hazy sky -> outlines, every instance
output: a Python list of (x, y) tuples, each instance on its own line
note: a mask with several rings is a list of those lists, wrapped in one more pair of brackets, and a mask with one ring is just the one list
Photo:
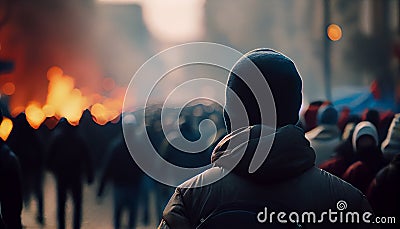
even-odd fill
[(124, 4), (137, 3), (142, 4), (145, 23), (147, 24), (150, 31), (154, 36), (161, 40), (169, 42), (181, 42), (201, 39), (203, 32), (203, 7), (205, 0), (171, 0), (167, 1), (161, 0), (98, 0), (98, 2), (105, 3)]

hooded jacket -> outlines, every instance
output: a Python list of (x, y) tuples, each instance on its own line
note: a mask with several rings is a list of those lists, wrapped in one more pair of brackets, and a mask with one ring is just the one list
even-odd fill
[[(266, 136), (261, 135), (260, 126), (255, 126), (243, 128), (230, 134), (221, 141), (214, 150), (212, 157), (213, 167), (185, 182), (182, 186), (178, 187), (164, 210), (160, 228), (195, 228), (216, 209), (224, 204), (241, 202), (252, 203), (268, 207), (269, 203), (274, 203), (274, 206), (279, 206), (277, 210), (289, 212), (296, 211), (296, 212), (313, 211), (317, 213), (335, 209), (338, 201), (343, 200), (347, 202), (347, 210), (360, 212), (371, 211), (368, 201), (362, 193), (344, 181), (314, 166), (315, 154), (304, 134), (303, 130), (294, 125), (288, 125), (280, 128), (275, 132)], [(247, 134), (251, 137), (241, 160), (231, 172), (227, 173), (222, 158), (227, 157), (234, 157), (238, 148), (233, 146), (233, 150), (228, 150), (226, 145), (233, 140), (240, 139)], [(267, 158), (253, 174), (248, 172), (249, 165), (254, 155), (256, 145), (269, 135), (274, 135), (273, 144)], [(228, 173), (221, 179), (208, 185), (200, 187), (197, 185), (208, 182), (213, 176)], [(330, 228), (330, 226), (321, 224), (309, 224), (306, 228)], [(369, 228), (361, 224), (349, 226), (353, 229), (358, 226), (362, 228)], [(337, 224), (332, 226), (331, 228), (338, 228)], [(239, 229), (245, 225), (238, 225)]]
[(340, 131), (336, 125), (321, 125), (306, 133), (306, 138), (310, 141), (311, 147), (316, 151), (316, 160), (315, 162), (317, 166), (323, 163), (332, 158), (335, 152), (334, 148), (340, 144)]
[(306, 133), (306, 137), (310, 142), (312, 147), (315, 151), (316, 155), (316, 159), (315, 164), (318, 166), (333, 157), (335, 147), (340, 144), (340, 131), (337, 126), (338, 114), (336, 110), (333, 106), (329, 105), (323, 105), (319, 108), (318, 115), (318, 121), (319, 125), (310, 131)]
[[(365, 193), (367, 190), (371, 182), (379, 170), (385, 165), (383, 158), (382, 153), (378, 147), (378, 142), (379, 140), (377, 131), (374, 125), (367, 121), (363, 121), (358, 124), (355, 128), (352, 138), (353, 147), (355, 152), (358, 154), (359, 160), (355, 162), (351, 165), (347, 169), (342, 178), (350, 183)], [(357, 147), (357, 142), (360, 137), (366, 135), (370, 135), (374, 140), (375, 145), (369, 149), (365, 152), (360, 152), (361, 150)]]

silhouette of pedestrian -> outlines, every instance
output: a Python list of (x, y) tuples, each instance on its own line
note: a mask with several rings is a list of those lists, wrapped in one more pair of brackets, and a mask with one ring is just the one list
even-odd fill
[(98, 192), (98, 196), (101, 196), (107, 181), (111, 181), (113, 183), (114, 193), (113, 197), (114, 199), (114, 228), (119, 229), (121, 225), (121, 217), (124, 209), (127, 209), (129, 217), (129, 224), (128, 228), (134, 228), (136, 223), (136, 216), (138, 208), (139, 192), (140, 182), (143, 175), (140, 169), (136, 164), (131, 156), (122, 135), (119, 138), (114, 141), (109, 154), (107, 158), (101, 179)]
[(61, 119), (56, 129), (57, 132), (49, 149), (49, 154), (47, 164), (49, 168), (54, 174), (57, 184), (57, 208), (58, 229), (65, 229), (65, 208), (67, 193), (71, 192), (74, 205), (73, 228), (75, 229), (79, 229), (81, 224), (82, 210), (82, 181), (85, 174), (89, 185), (93, 182), (93, 176), (92, 164), (88, 149), (83, 139), (79, 136), (77, 127), (73, 126), (65, 119)]
[[(20, 165), (17, 157), (0, 137), (0, 207), (1, 211), (0, 218), (0, 229), (22, 229), (21, 218), (22, 205), (21, 172)], [(3, 117), (0, 110), (0, 122), (2, 121)]]
[(38, 206), (36, 218), (37, 222), (44, 225), (44, 211), (43, 194), (44, 162), (44, 158), (43, 149), (38, 137), (35, 132), (35, 131), (29, 124), (24, 113), (20, 113), (14, 121), (14, 127), (7, 141), (9, 145), (18, 157), (20, 161), (22, 172), (22, 180), (23, 198), (25, 206), (29, 206), (32, 194), (34, 195)]

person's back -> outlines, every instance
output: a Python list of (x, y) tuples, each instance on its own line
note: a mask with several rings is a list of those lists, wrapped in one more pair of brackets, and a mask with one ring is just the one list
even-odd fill
[(66, 182), (81, 182), (83, 176), (93, 176), (92, 174), (91, 161), (90, 154), (86, 145), (82, 138), (78, 134), (74, 128), (78, 127), (73, 127), (66, 123), (62, 123), (55, 136), (48, 153), (47, 165), (57, 178), (62, 180)]
[(334, 149), (335, 153), (336, 153), (334, 157), (326, 161), (319, 165), (319, 169), (320, 168), (336, 176), (341, 178), (343, 174), (344, 174), (348, 167), (356, 161), (356, 155), (353, 148), (352, 139), (352, 135), (354, 131), (355, 123), (348, 123), (345, 128), (342, 137), (342, 142)]
[(336, 124), (338, 119), (338, 114), (335, 108), (331, 105), (324, 105), (319, 108), (318, 115), (318, 126), (306, 133), (306, 137), (310, 142), (311, 146), (315, 151), (316, 155), (316, 159), (315, 164), (318, 166), (329, 159), (335, 154), (334, 150), (340, 143), (340, 131)]
[[(187, 181), (177, 188), (164, 211), (160, 228), (195, 228), (202, 222), (214, 211), (224, 204), (242, 202), (259, 204), (260, 212), (254, 221), (264, 222), (262, 216), (274, 220), (288, 220), (291, 212), (297, 212), (307, 228), (337, 228), (338, 224), (333, 224), (326, 214), (330, 211), (356, 212), (360, 214), (371, 210), (367, 200), (360, 191), (338, 178), (315, 167), (315, 154), (306, 138), (302, 129), (296, 126), (299, 119), (298, 114), (302, 99), (301, 91), (302, 85), (301, 79), (292, 61), (284, 55), (269, 49), (260, 49), (247, 53), (244, 58), (249, 58), (260, 70), (268, 82), (274, 98), (277, 118), (276, 122), (277, 130), (271, 130), (256, 112), (259, 108), (251, 96), (251, 89), (245, 86), (243, 80), (238, 79), (236, 74), (231, 74), (228, 82), (227, 97), (225, 109), (229, 111), (236, 110), (232, 101), (232, 93), (236, 93), (245, 107), (249, 120), (249, 126), (236, 127), (241, 120), (233, 113), (224, 114), (229, 116), (226, 120), (228, 136), (221, 140), (212, 155), (212, 168)], [(250, 171), (253, 161), (262, 150), (267, 157), (255, 171)], [(242, 58), (233, 68), (242, 68), (238, 71), (246, 73), (246, 66)], [(339, 224), (340, 227), (354, 228), (363, 224), (351, 225)], [(272, 215), (266, 212), (269, 206), (274, 206)], [(314, 212), (319, 223), (314, 222), (310, 212)], [(239, 157), (239, 163), (232, 166), (232, 160)], [(267, 143), (272, 140), (273, 144), (270, 150)], [(212, 182), (217, 177), (225, 175), (222, 179)], [(302, 217), (311, 217), (310, 222)], [(241, 229), (247, 225), (237, 225)], [(286, 216), (278, 214), (281, 210)]]
[(83, 177), (86, 175), (87, 181), (90, 185), (93, 181), (94, 176), (91, 161), (87, 147), (83, 140), (79, 136), (76, 130), (77, 127), (72, 126), (64, 117), (58, 124), (56, 131), (60, 131), (54, 137), (52, 144), (49, 148), (47, 163), (48, 168), (53, 172), (56, 179), (57, 193), (57, 211), (58, 229), (65, 229), (65, 206), (67, 198), (67, 193), (70, 192), (74, 203), (74, 210), (73, 225), (74, 229), (79, 229), (81, 224), (82, 208)]
[(133, 160), (122, 136), (118, 136), (111, 144), (110, 149), (106, 158), (106, 163), (100, 181), (99, 189), (97, 195), (101, 197), (107, 181), (111, 181), (113, 183), (114, 195), (113, 194), (114, 202), (114, 228), (119, 229), (121, 226), (121, 221), (124, 209), (128, 210), (129, 220), (129, 224), (128, 228), (134, 228), (136, 224), (136, 215), (138, 208), (138, 201), (140, 181), (143, 176), (142, 172)]
[[(313, 166), (313, 162), (315, 158), (314, 151), (309, 146), (301, 129), (292, 125), (281, 128), (276, 132), (274, 144), (265, 163), (254, 173), (250, 174), (247, 170), (250, 161), (241, 161), (233, 171), (217, 182), (200, 188), (186, 188), (196, 185), (200, 182), (206, 182), (217, 174), (225, 173), (224, 165), (218, 165), (219, 162), (211, 169), (188, 181), (184, 184), (185, 188), (177, 188), (176, 192), (164, 211), (164, 219), (171, 228), (194, 228), (218, 207), (225, 204), (241, 202), (248, 203), (256, 203), (276, 212), (282, 211), (286, 213), (297, 212), (301, 216), (302, 212), (313, 211), (316, 215), (316, 221), (321, 219), (322, 212), (326, 212), (330, 209), (336, 210), (337, 201), (343, 200), (347, 202), (347, 211), (356, 211), (361, 213), (365, 211), (371, 211), (368, 203), (360, 191), (356, 190), (349, 184), (338, 178), (333, 176), (328, 173)], [(246, 129), (234, 136), (229, 136), (225, 140), (239, 137), (247, 131), (257, 132), (258, 126), (253, 126), (250, 130)], [(227, 151), (220, 154), (219, 148), (224, 148), (224, 145), (219, 145), (214, 153), (222, 157), (226, 154), (236, 153)], [(306, 228), (319, 228), (322, 224), (310, 224), (306, 222)], [(255, 147), (258, 138), (251, 141), (249, 147)], [(184, 216), (178, 217), (173, 213), (185, 212)], [(329, 219), (325, 218), (324, 223), (329, 223)], [(178, 204), (181, 199), (183, 204)], [(263, 211), (263, 207), (258, 210)], [(278, 219), (273, 218), (274, 222)], [(354, 227), (352, 224), (349, 228)]]
[(122, 186), (137, 186), (140, 179), (143, 174), (139, 167), (135, 163), (128, 150), (123, 138), (121, 137), (115, 141), (111, 147), (112, 148), (111, 153), (104, 172), (107, 174), (103, 174), (110, 179), (113, 183)]

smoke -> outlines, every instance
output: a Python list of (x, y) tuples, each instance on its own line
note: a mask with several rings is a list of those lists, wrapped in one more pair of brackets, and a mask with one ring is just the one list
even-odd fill
[(149, 42), (148, 33), (143, 23), (141, 9), (138, 5), (120, 5), (98, 4), (93, 0), (43, 0), (29, 1), (19, 0), (13, 2), (9, 19), (5, 25), (0, 29), (0, 59), (14, 60), (15, 68), (12, 73), (4, 75), (0, 78), (0, 86), (10, 82), (15, 85), (15, 89), (10, 97), (9, 106), (11, 113), (16, 114), (25, 110), (30, 104), (34, 103), (39, 107), (44, 107), (49, 100), (50, 82), (48, 75), (48, 70), (55, 66), (62, 69), (64, 76), (72, 79), (71, 91), (78, 90), (88, 101), (86, 109), (95, 103), (104, 105), (112, 103), (114, 110), (116, 102), (122, 104), (123, 95), (129, 80), (148, 54), (147, 43)]

